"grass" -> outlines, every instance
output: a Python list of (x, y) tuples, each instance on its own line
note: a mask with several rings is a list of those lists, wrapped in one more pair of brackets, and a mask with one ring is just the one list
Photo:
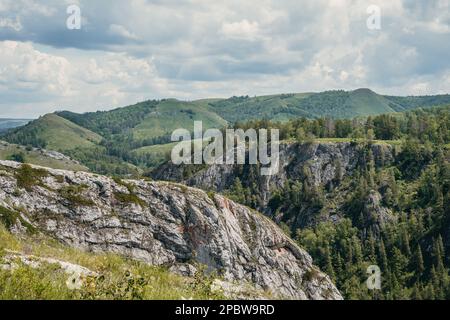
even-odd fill
[(82, 287), (77, 290), (70, 290), (66, 284), (69, 278), (57, 265), (45, 263), (36, 268), (32, 268), (23, 264), (13, 271), (0, 268), (0, 300), (8, 299), (19, 300), (25, 299), (40, 300), (81, 299), (131, 299), (136, 300), (143, 299), (147, 300), (178, 299), (224, 299), (220, 293), (212, 292), (210, 286), (212, 279), (201, 275), (193, 279), (186, 278), (170, 273), (166, 268), (151, 266), (144, 263), (130, 260), (111, 254), (94, 254), (66, 247), (53, 240), (39, 236), (20, 239), (8, 232), (4, 226), (0, 223), (0, 263), (7, 250), (23, 252), (29, 255), (51, 258), (69, 262), (83, 266), (97, 273), (100, 276), (84, 278)]
[(133, 130), (133, 135), (136, 140), (166, 135), (170, 135), (175, 129), (184, 128), (192, 132), (193, 130), (194, 121), (202, 121), (204, 129), (211, 128), (221, 128), (227, 125), (227, 122), (208, 107), (209, 100), (202, 100), (190, 102), (185, 102), (172, 99), (168, 99), (158, 104), (157, 108), (137, 126)]
[(135, 187), (132, 183), (128, 183), (117, 177), (114, 177), (113, 180), (119, 185), (126, 187), (128, 191), (128, 193), (119, 192), (119, 191), (114, 192), (114, 195), (117, 200), (123, 203), (130, 204), (134, 204), (138, 205), (142, 207), (146, 207), (147, 205), (145, 201), (140, 198), (134, 193)]
[(138, 205), (142, 207), (146, 207), (147, 205), (145, 201), (139, 198), (136, 194), (132, 193), (114, 192), (114, 195), (117, 200), (122, 203), (129, 204), (134, 204)]
[(19, 132), (34, 136), (34, 138), (38, 138), (46, 142), (46, 149), (59, 151), (72, 150), (81, 147), (91, 147), (100, 142), (102, 138), (101, 136), (55, 114), (48, 114), (30, 123), (21, 129)]
[(14, 211), (13, 211), (2, 206), (0, 206), (0, 223), (2, 223), (9, 229), (13, 227), (17, 222), (18, 219), (23, 227), (24, 226), (29, 234), (32, 234), (36, 232), (35, 228), (29, 223), (22, 218), (18, 212)]

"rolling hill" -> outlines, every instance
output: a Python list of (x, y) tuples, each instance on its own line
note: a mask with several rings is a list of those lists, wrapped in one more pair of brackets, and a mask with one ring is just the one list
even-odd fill
[(267, 119), (284, 121), (290, 119), (301, 117), (311, 118), (328, 117), (337, 119), (350, 118), (388, 113), (405, 111), (421, 107), (428, 107), (446, 104), (450, 104), (450, 95), (423, 96), (421, 97), (396, 97), (380, 95), (369, 89), (358, 89), (353, 91), (329, 91), (318, 93), (286, 94), (256, 97), (233, 97), (225, 100), (221, 100), (210, 104), (217, 113), (229, 122), (233, 122), (266, 118)]
[(319, 93), (280, 94), (276, 95), (252, 97), (245, 96), (226, 99), (207, 99), (192, 101), (181, 101), (174, 99), (150, 100), (108, 111), (91, 112), (82, 114), (66, 111), (46, 115), (21, 127), (10, 130), (0, 136), (5, 140), (13, 143), (55, 150), (66, 154), (79, 161), (95, 172), (136, 175), (142, 170), (148, 170), (164, 161), (171, 146), (170, 134), (177, 128), (184, 128), (192, 130), (194, 121), (202, 121), (204, 130), (210, 128), (222, 128), (235, 123), (261, 119), (269, 119), (273, 121), (285, 121), (302, 117), (311, 119), (325, 117), (337, 119), (360, 117), (406, 111), (421, 107), (425, 108), (440, 105), (450, 105), (450, 95), (444, 95), (413, 97), (397, 97), (380, 95), (368, 89), (359, 89), (352, 91), (327, 91)]
[(51, 150), (62, 151), (70, 150), (79, 147), (88, 147), (93, 146), (101, 141), (102, 137), (95, 133), (55, 114), (48, 114), (35, 120), (24, 126), (7, 133), (4, 137), (8, 142), (26, 145), (31, 145), (37, 147), (44, 147)]

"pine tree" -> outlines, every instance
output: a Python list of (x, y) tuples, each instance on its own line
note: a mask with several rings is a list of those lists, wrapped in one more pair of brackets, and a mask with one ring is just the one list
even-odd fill
[(328, 243), (325, 246), (325, 263), (326, 267), (325, 270), (326, 274), (330, 276), (331, 279), (336, 280), (335, 275), (334, 269), (333, 267), (330, 249), (330, 247)]
[(414, 263), (416, 268), (416, 275), (418, 280), (422, 277), (423, 273), (425, 270), (422, 252), (420, 244), (418, 244), (417, 247), (415, 255)]
[(405, 253), (407, 257), (410, 257), (411, 255), (411, 251), (409, 243), (409, 238), (408, 231), (405, 229), (402, 234), (402, 245)]
[(383, 239), (381, 239), (379, 247), (379, 260), (381, 264), (383, 272), (387, 272), (388, 270), (388, 260), (387, 258), (386, 251)]

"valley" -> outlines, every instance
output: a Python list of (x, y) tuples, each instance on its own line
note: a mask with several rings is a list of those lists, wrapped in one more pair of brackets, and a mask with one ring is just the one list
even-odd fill
[[(240, 292), (240, 297), (271, 297), (301, 299), (445, 299), (449, 297), (450, 199), (450, 104), (448, 95), (420, 97), (392, 97), (379, 95), (367, 89), (255, 97), (238, 97), (184, 102), (171, 99), (147, 101), (115, 110), (80, 114), (65, 111), (46, 115), (26, 125), (3, 132), (0, 153), (2, 164), (0, 197), (3, 223), (12, 233), (28, 234), (31, 229), (87, 254), (113, 254), (149, 265), (163, 266), (169, 274), (176, 273), (191, 280), (200, 277), (208, 285), (207, 296), (221, 298), (209, 290), (213, 281), (226, 281), (221, 287)], [(267, 177), (260, 174), (261, 165), (189, 164), (173, 165), (168, 156), (176, 143), (169, 141), (172, 131), (179, 128), (193, 128), (194, 121), (203, 121), (203, 129), (280, 129), (280, 167), (278, 173)], [(367, 268), (372, 265), (379, 266), (382, 274), (382, 291), (371, 291), (366, 288)], [(29, 163), (47, 168), (30, 168), (20, 163)], [(326, 283), (317, 289), (317, 278)], [(205, 265), (208, 272), (196, 272)]]

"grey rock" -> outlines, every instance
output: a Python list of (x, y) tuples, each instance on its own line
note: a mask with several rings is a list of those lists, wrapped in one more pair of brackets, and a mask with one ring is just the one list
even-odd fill
[[(31, 191), (21, 190), (16, 192), (18, 187), (14, 174), (0, 175), (0, 205), (16, 211), (34, 226), (64, 243), (74, 247), (95, 252), (112, 252), (154, 265), (163, 265), (169, 267), (180, 264), (200, 263), (221, 275), (223, 280), (229, 282), (252, 283), (256, 289), (266, 290), (276, 297), (295, 299), (342, 299), (340, 294), (327, 275), (318, 271), (308, 253), (299, 247), (289, 238), (269, 219), (259, 213), (219, 195), (210, 198), (204, 191), (169, 182), (125, 181), (133, 186), (133, 197), (138, 197), (139, 201), (120, 202), (116, 194), (129, 193), (127, 188), (107, 177), (81, 172), (47, 169), (49, 174), (40, 185), (34, 186)], [(61, 189), (70, 185), (84, 185), (79, 196), (90, 201), (90, 205), (72, 203), (62, 196)], [(3, 170), (13, 173), (21, 164), (9, 161), (0, 161)], [(184, 272), (189, 273), (193, 271), (185, 268)]]
[[(338, 142), (336, 143), (313, 143), (309, 144), (287, 143), (281, 143), (279, 152), (280, 166), (277, 174), (269, 176), (257, 176), (259, 189), (262, 202), (257, 206), (258, 210), (270, 216), (274, 214), (267, 205), (274, 193), (282, 188), (288, 179), (302, 182), (306, 179), (314, 186), (328, 187), (338, 185), (344, 176), (352, 176), (364, 152), (361, 146), (355, 143), (347, 142)], [(213, 190), (220, 192), (229, 189), (237, 177), (242, 179), (239, 165), (210, 165), (186, 177), (183, 173), (186, 166), (173, 164), (169, 162), (154, 170), (151, 177), (158, 180), (172, 181), (207, 190)], [(370, 146), (376, 166), (387, 165), (394, 161), (394, 151), (391, 145), (373, 144)], [(309, 214), (303, 214), (308, 221), (293, 222), (294, 227), (304, 227), (312, 224), (316, 221), (309, 221)], [(330, 220), (338, 218), (329, 216)]]

